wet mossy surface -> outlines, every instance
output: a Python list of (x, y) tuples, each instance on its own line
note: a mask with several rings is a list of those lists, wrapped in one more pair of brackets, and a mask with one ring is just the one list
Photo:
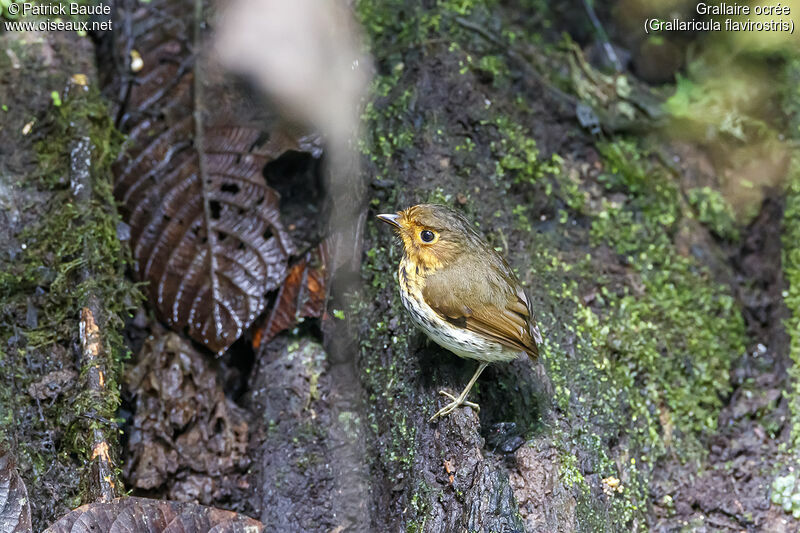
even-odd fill
[[(11, 47), (26, 60), (24, 70), (12, 71), (22, 84), (14, 91), (31, 91), (34, 85), (52, 86), (59, 99), (37, 89), (34, 100), (8, 108), (7, 123), (17, 134), (30, 119), (35, 124), (28, 140), (14, 140), (17, 151), (2, 168), (3, 185), (14, 208), (8, 215), (0, 271), (0, 360), (5, 369), (0, 387), (2, 437), (11, 444), (30, 495), (35, 529), (43, 529), (49, 521), (83, 502), (85, 467), (91, 453), (93, 430), (99, 430), (109, 441), (114, 455), (118, 428), (115, 419), (119, 402), (117, 378), (127, 353), (121, 338), (122, 323), (141, 295), (126, 275), (128, 253), (117, 234), (119, 220), (111, 191), (111, 167), (121, 139), (96, 88), (74, 83), (65, 72), (85, 74), (90, 81), (94, 48), (88, 42), (67, 35), (35, 42), (8, 38)], [(81, 308), (91, 307), (101, 333), (105, 391), (93, 391), (84, 386), (85, 361), (81, 358), (79, 337)], [(70, 65), (62, 71), (42, 67), (42, 46)], [(78, 141), (88, 149), (87, 160), (76, 161)], [(17, 99), (5, 91), (7, 102)]]
[[(366, 112), (369, 135), (361, 147), (372, 164), (372, 213), (391, 212), (426, 200), (447, 203), (463, 210), (498, 249), (507, 254), (534, 300), (543, 334), (542, 360), (548, 379), (541, 379), (523, 362), (488, 370), (472, 392), (482, 406), (478, 424), (485, 429), (500, 421), (518, 424), (528, 446), (549, 445), (558, 451), (559, 480), (572, 497), (548, 502), (551, 506), (573, 507), (573, 527), (582, 531), (644, 530), (655, 520), (650, 513), (653, 472), (669, 457), (700, 470), (735, 385), (731, 375), (751, 344), (728, 257), (741, 237), (742, 226), (725, 196), (712, 186), (686, 184), (665, 155), (671, 148), (651, 138), (618, 136), (599, 141), (580, 129), (548, 89), (530, 81), (508, 50), (529, 45), (559, 61), (559, 47), (540, 44), (549, 29), (513, 18), (513, 7), (489, 2), (438, 2), (415, 7), (361, 1), (357, 6), (379, 64), (373, 99)], [(431, 446), (427, 426), (416, 421), (435, 411), (437, 388), (458, 389), (468, 378), (474, 366), (428, 343), (408, 322), (396, 293), (396, 266), (402, 252), (386, 228), (369, 223), (363, 272), (366, 288), (350, 312), (361, 319), (361, 361), (374, 445), (381, 451), (378, 468), (398, 485), (376, 498), (375, 507), (406, 512), (390, 523), (421, 531), (436, 530), (437, 505), (456, 512), (458, 495), (443, 476), (432, 483), (420, 462), (421, 451)], [(480, 450), (485, 463), (513, 475), (520, 466), (483, 442)], [(535, 529), (541, 509), (518, 501), (527, 526)], [(478, 25), (508, 45), (504, 49), (471, 28)], [(434, 431), (453, 432), (450, 421), (442, 421)], [(443, 445), (443, 457), (458, 446)]]
[[(438, 389), (459, 390), (474, 371), (475, 363), (459, 359), (426, 340), (408, 321), (397, 294), (396, 267), (402, 251), (389, 230), (371, 219), (367, 227), (361, 289), (333, 318), (350, 318), (359, 328), (358, 366), (365, 397), (373, 529), (416, 531), (619, 531), (666, 530), (694, 510), (681, 490), (717, 495), (729, 486), (667, 484), (662, 478), (703, 478), (705, 468), (725, 473), (752, 472), (748, 486), (759, 493), (742, 508), (700, 509), (742, 528), (755, 528), (751, 510), (766, 501), (771, 476), (781, 474), (780, 493), (793, 497), (784, 474), (797, 456), (797, 434), (781, 448), (763, 443), (788, 432), (781, 413), (789, 409), (795, 429), (798, 425), (798, 311), (800, 216), (797, 164), (794, 160), (784, 205), (749, 227), (760, 206), (742, 218), (716, 186), (688, 181), (671, 163), (670, 150), (649, 135), (596, 137), (581, 128), (558, 91), (593, 99), (587, 68), (575, 59), (575, 45), (558, 37), (568, 10), (535, 1), (440, 0), (415, 4), (359, 0), (355, 6), (370, 40), (377, 67), (372, 99), (365, 111), (367, 133), (361, 145), (370, 178), (371, 215), (431, 201), (461, 208), (517, 271), (532, 297), (545, 340), (539, 367), (522, 360), (489, 368), (471, 393), (482, 412), (462, 408), (443, 422), (426, 420), (441, 404)], [(98, 398), (69, 385), (52, 400), (35, 402), (27, 393), (28, 386), (49, 373), (77, 366), (78, 311), (92, 295), (106, 304), (101, 328), (116, 371), (125, 355), (118, 333), (121, 319), (140, 296), (124, 276), (128, 259), (119, 242), (108, 169), (119, 141), (97, 92), (73, 86), (65, 93), (63, 75), (34, 106), (37, 142), (23, 142), (31, 157), (11, 170), (23, 180), (0, 184), (22, 190), (19, 231), (10, 236), (0, 272), (0, 362), (8, 371), (0, 386), (3, 436), (15, 444), (39, 525), (80, 501), (79, 476), (92, 424), (113, 432), (118, 397), (113, 372), (108, 394)], [(263, 444), (291, 454), (292, 462), (266, 470), (264, 485), (318, 503), (320, 516), (303, 516), (310, 526), (325, 524), (332, 482), (324, 448), (325, 426), (349, 429), (352, 419), (329, 420), (324, 393), (328, 387), (321, 355), (295, 373), (304, 376), (302, 398), (277, 389), (265, 414), (285, 423), (285, 434), (270, 433), (279, 425), (265, 419)], [(729, 257), (765, 233), (782, 209), (783, 270), (790, 352), (757, 362), (758, 343), (740, 278), (746, 270)], [(69, 177), (70, 142), (83, 135), (92, 140), (92, 201), (75, 203)], [(777, 381), (790, 354), (795, 365), (785, 404), (769, 395), (738, 412), (739, 398), (777, 390), (763, 368), (775, 361)], [(616, 109), (626, 113), (627, 81), (613, 88)], [(786, 459), (778, 465), (748, 464), (761, 451)], [(728, 428), (738, 428), (730, 452), (718, 450)], [(518, 58), (538, 56), (536, 77)], [(786, 95), (786, 115), (797, 117), (796, 98)], [(587, 33), (588, 23), (571, 21), (570, 31)], [(299, 346), (291, 343), (280, 357), (292, 358)], [(31, 117), (10, 120), (18, 132)], [(696, 520), (678, 527), (706, 527)], [(91, 424), (79, 415), (96, 414)]]
[[(800, 284), (800, 160), (795, 149), (789, 158), (783, 195), (780, 231), (782, 282), (780, 286), (782, 299), (785, 309), (781, 317), (784, 329), (788, 371), (783, 398), (779, 405), (779, 411), (782, 415), (777, 422), (771, 414), (766, 419), (773, 418), (773, 423), (766, 425), (772, 434), (780, 434), (782, 438), (777, 448), (776, 459), (767, 473), (773, 477), (767, 487), (774, 512), (783, 523), (789, 522), (789, 515), (796, 520), (800, 517), (800, 491), (797, 484), (797, 469), (800, 465), (800, 373)], [(800, 58), (789, 56), (784, 66), (780, 82), (780, 95), (781, 107), (787, 123), (788, 141), (796, 146), (800, 136), (800, 93), (797, 82), (800, 78)]]
[(789, 373), (791, 380), (791, 384), (787, 393), (791, 422), (791, 430), (789, 444), (784, 451), (784, 458), (771, 485), (771, 501), (796, 519), (800, 518), (800, 488), (797, 483), (797, 469), (800, 464), (800, 160), (795, 154), (790, 167), (790, 181), (787, 188), (782, 237), (783, 247), (782, 254), (783, 270), (787, 286), (783, 293), (785, 302), (790, 314), (785, 321), (785, 326), (790, 338), (789, 345), (789, 353), (792, 363)]
[[(782, 234), (783, 249), (782, 254), (783, 269), (787, 287), (784, 293), (784, 300), (792, 316), (786, 320), (786, 330), (790, 336), (790, 355), (793, 365), (790, 371), (793, 382), (793, 390), (790, 397), (791, 404), (793, 453), (800, 460), (798, 449), (800, 442), (800, 155), (795, 151), (790, 162), (783, 221)], [(800, 58), (795, 58), (785, 69), (786, 94), (783, 99), (783, 108), (790, 120), (789, 131), (793, 133), (792, 138), (796, 140), (800, 139), (800, 72)]]
[[(797, 370), (800, 366), (800, 162), (795, 161), (793, 165), (795, 174), (789, 186), (784, 221), (784, 231), (783, 235), (784, 245), (783, 256), (784, 270), (788, 286), (785, 300), (788, 308), (794, 311), (791, 318), (787, 320), (786, 329), (790, 332), (791, 340), (790, 354), (794, 364), (792, 374), (795, 384), (800, 383), (800, 376)], [(793, 440), (796, 447), (800, 437), (800, 390), (795, 389), (792, 399), (793, 420)]]

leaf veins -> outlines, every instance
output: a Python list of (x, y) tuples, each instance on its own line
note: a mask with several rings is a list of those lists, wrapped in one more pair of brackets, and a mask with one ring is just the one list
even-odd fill
[(237, 339), (266, 305), (265, 294), (279, 286), (285, 276), (288, 258), (294, 248), (280, 221), (278, 194), (266, 184), (261, 172), (265, 164), (290, 149), (299, 149), (297, 140), (277, 131), (264, 143), (260, 131), (233, 120), (225, 101), (209, 101), (214, 88), (207, 86), (194, 50), (200, 50), (202, 13), (193, 15), (192, 2), (153, 2), (134, 12), (132, 43), (144, 62), (131, 81), (120, 125), (129, 135), (125, 153), (116, 166), (115, 194), (131, 227), (131, 244), (139, 277), (148, 282), (148, 297), (162, 319), (176, 331), (186, 330), (191, 337), (216, 351), (224, 350)]

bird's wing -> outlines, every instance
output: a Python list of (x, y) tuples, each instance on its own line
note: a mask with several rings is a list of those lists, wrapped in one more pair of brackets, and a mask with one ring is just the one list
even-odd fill
[(422, 293), (426, 303), (443, 318), (455, 325), (463, 327), (515, 350), (524, 351), (534, 358), (538, 357), (537, 342), (541, 343), (541, 339), (526, 296), (519, 283), (512, 275), (481, 271), (487, 269), (477, 269), (462, 272), (452, 269), (446, 274), (438, 272), (427, 275)]

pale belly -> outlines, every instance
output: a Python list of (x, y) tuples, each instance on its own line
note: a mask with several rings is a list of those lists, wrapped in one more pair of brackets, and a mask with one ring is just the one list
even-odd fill
[(443, 319), (426, 305), (420, 296), (417, 300), (407, 297), (405, 293), (401, 291), (401, 298), (415, 325), (421, 329), (428, 337), (439, 345), (461, 357), (490, 363), (514, 360), (520, 353), (501, 344), (488, 339), (478, 334), (452, 325)]

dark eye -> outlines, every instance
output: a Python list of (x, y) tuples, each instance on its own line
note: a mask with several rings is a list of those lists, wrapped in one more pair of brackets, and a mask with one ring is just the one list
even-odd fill
[(433, 232), (429, 230), (424, 230), (420, 232), (420, 237), (423, 242), (431, 242), (434, 240), (435, 236)]

